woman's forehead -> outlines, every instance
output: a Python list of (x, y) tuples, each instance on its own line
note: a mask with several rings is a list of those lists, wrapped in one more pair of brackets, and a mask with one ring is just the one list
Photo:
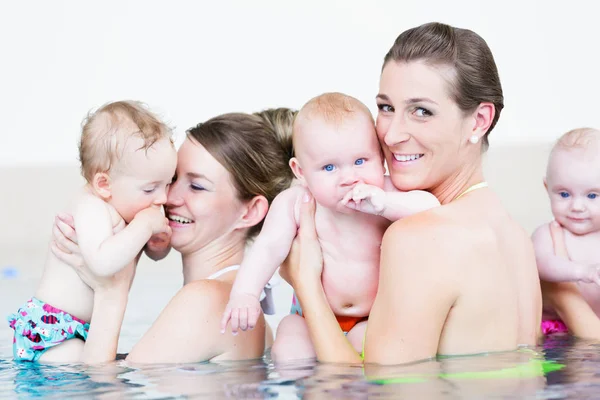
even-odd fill
[(452, 69), (449, 67), (429, 65), (421, 61), (401, 62), (395, 62), (391, 61), (385, 66), (382, 72), (380, 82), (380, 95), (384, 95), (398, 101), (407, 101), (418, 98), (430, 98), (435, 101), (442, 101), (446, 99), (450, 99), (449, 92), (449, 84), (453, 76)]

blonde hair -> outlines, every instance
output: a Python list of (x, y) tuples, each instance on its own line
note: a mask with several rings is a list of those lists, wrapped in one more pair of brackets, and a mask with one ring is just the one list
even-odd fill
[(585, 127), (571, 130), (561, 136), (557, 141), (554, 148), (569, 149), (587, 149), (592, 144), (596, 144), (600, 142), (600, 130), (595, 129), (593, 128)]
[[(264, 196), (270, 204), (278, 194), (289, 187), (294, 177), (291, 169), (288, 164), (292, 154), (291, 127), (296, 111), (284, 108), (266, 110), (254, 114), (236, 113), (225, 114), (210, 119), (188, 130), (188, 137), (203, 146), (229, 173), (239, 199), (247, 202), (258, 195)], [(260, 232), (263, 221), (249, 229), (246, 239), (251, 239)]]
[(95, 173), (108, 172), (120, 158), (125, 144), (128, 138), (134, 135), (144, 140), (144, 144), (141, 149), (148, 149), (157, 141), (164, 138), (171, 140), (172, 130), (148, 110), (142, 102), (127, 100), (108, 103), (88, 115), (82, 123), (82, 131), (79, 146), (79, 158), (81, 165), (81, 173), (88, 182), (92, 181)]
[(326, 122), (341, 123), (344, 119), (356, 115), (354, 114), (362, 113), (366, 115), (373, 121), (372, 115), (367, 106), (357, 99), (351, 96), (337, 92), (324, 93), (309, 100), (299, 111), (295, 121), (314, 118), (321, 119)]

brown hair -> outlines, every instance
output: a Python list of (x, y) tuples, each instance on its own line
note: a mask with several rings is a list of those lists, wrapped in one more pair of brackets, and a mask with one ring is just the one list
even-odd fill
[(484, 39), (471, 30), (457, 28), (440, 23), (429, 23), (410, 29), (400, 34), (384, 59), (384, 66), (391, 61), (401, 62), (422, 61), (432, 65), (446, 65), (452, 67), (454, 78), (450, 84), (451, 94), (460, 109), (467, 113), (473, 111), (483, 102), (489, 102), (494, 104), (495, 110), (494, 118), (482, 141), (482, 150), (486, 151), (489, 146), (488, 136), (496, 124), (504, 105), (503, 93), (496, 65), (492, 53)]
[(94, 112), (89, 113), (82, 123), (82, 132), (79, 144), (79, 159), (81, 163), (81, 173), (87, 181), (91, 182), (95, 174), (99, 172), (108, 172), (116, 161), (120, 159), (122, 149), (129, 135), (136, 135), (144, 140), (143, 149), (148, 149), (157, 141), (164, 138), (171, 140), (171, 131), (168, 126), (159, 120), (155, 115), (151, 113), (143, 103), (135, 101), (116, 101), (118, 102), (107, 103)]
[[(292, 155), (291, 128), (296, 111), (285, 108), (265, 110), (254, 114), (236, 113), (225, 114), (210, 119), (188, 130), (188, 137), (201, 144), (230, 173), (239, 199), (247, 202), (258, 195), (264, 196), (270, 204), (279, 193), (289, 187), (294, 177), (288, 163)], [(247, 238), (250, 239), (260, 232), (263, 221), (249, 229)]]

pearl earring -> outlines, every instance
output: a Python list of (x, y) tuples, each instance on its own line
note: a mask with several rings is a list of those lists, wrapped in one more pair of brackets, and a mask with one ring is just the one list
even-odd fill
[(474, 144), (478, 143), (479, 139), (480, 138), (476, 135), (474, 135), (470, 137), (470, 140), (469, 138), (470, 143)]

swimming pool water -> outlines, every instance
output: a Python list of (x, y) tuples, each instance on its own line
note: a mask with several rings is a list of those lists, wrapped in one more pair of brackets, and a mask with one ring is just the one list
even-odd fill
[(597, 344), (564, 336), (547, 338), (535, 353), (526, 351), (442, 359), (405, 366), (376, 369), (317, 363), (309, 360), (281, 366), (272, 364), (268, 354), (261, 360), (235, 362), (140, 366), (130, 365), (122, 361), (91, 367), (75, 365), (47, 366), (0, 359), (0, 398), (21, 398), (42, 396), (49, 398), (138, 398), (169, 399), (202, 397), (211, 398), (308, 398), (339, 398), (348, 399), (371, 398), (530, 398), (534, 399), (597, 398), (600, 387), (600, 356)]
[[(4, 319), (33, 294), (41, 270), (37, 267), (43, 262), (43, 254), (24, 253), (12, 262), (16, 266), (30, 265), (30, 269), (20, 268), (17, 275), (0, 280), (0, 398), (103, 398), (167, 399), (190, 398), (248, 398), (315, 399), (330, 398), (351, 399), (374, 398), (513, 398), (550, 399), (600, 397), (600, 344), (564, 336), (549, 337), (534, 350), (444, 359), (391, 368), (376, 369), (317, 363), (309, 360), (282, 366), (273, 364), (268, 353), (258, 361), (139, 366), (120, 361), (93, 367), (77, 365), (48, 366), (12, 362), (12, 333)], [(180, 260), (173, 257), (162, 263), (141, 262), (132, 289), (119, 344), (119, 352), (124, 353), (130, 350), (169, 300), (181, 286)], [(279, 317), (289, 310), (291, 290), (282, 286), (275, 288), (275, 298)], [(278, 319), (268, 321), (273, 325)]]

